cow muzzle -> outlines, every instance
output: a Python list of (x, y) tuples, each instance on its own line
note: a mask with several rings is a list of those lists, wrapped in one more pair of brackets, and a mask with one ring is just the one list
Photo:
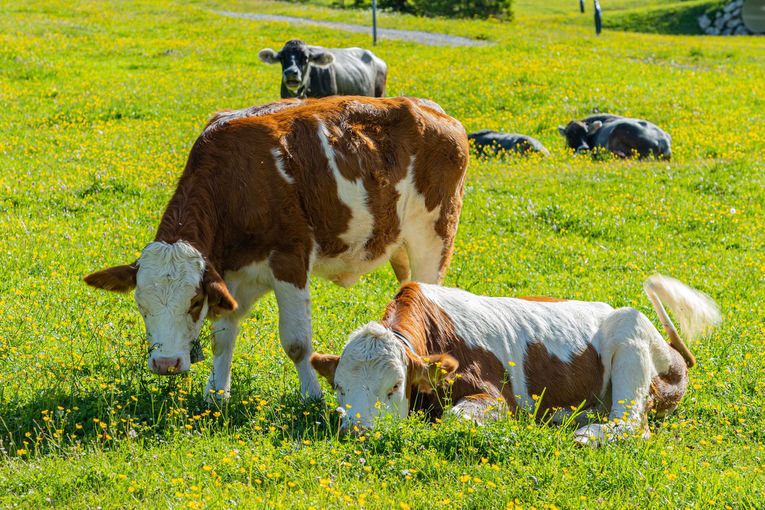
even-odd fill
[(576, 149), (575, 153), (580, 154), (588, 151), (589, 149), (590, 148), (586, 145), (581, 145)]
[(172, 356), (170, 357), (163, 357), (151, 358), (150, 363), (150, 367), (155, 374), (162, 375), (175, 375), (186, 371), (187, 369), (183, 367), (181, 358), (176, 356)]

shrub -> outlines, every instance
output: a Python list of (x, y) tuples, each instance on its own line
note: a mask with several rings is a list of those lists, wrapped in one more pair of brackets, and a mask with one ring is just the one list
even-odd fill
[(496, 17), (508, 20), (512, 19), (512, 0), (383, 0), (378, 0), (378, 7), (385, 9), (389, 9), (394, 11), (429, 16), (438, 16), (463, 18), (477, 17), (481, 18)]

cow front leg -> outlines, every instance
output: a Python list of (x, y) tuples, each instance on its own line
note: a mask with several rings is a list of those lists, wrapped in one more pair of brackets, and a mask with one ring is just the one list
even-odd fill
[(231, 371), (235, 341), (239, 331), (239, 320), (232, 317), (223, 317), (214, 322), (213, 334), (211, 339), (213, 358), (212, 362), (213, 366), (207, 383), (204, 395), (208, 402), (227, 399), (230, 393)]
[(279, 333), (281, 345), (285, 352), (295, 365), (299, 380), (301, 397), (321, 399), (322, 393), (316, 373), (310, 365), (310, 359), (312, 352), (312, 334), (309, 287), (307, 280), (304, 288), (300, 288), (291, 283), (278, 280), (274, 281), (274, 291), (279, 310)]

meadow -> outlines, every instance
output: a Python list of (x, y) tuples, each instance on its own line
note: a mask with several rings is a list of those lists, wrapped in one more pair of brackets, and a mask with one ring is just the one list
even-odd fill
[[(271, 295), (258, 303), (243, 327), (235, 353), (231, 398), (227, 406), (206, 406), (201, 397), (210, 367), (209, 328), (202, 331), (208, 358), (181, 377), (159, 378), (147, 372), (145, 333), (132, 298), (86, 288), (83, 274), (134, 259), (151, 239), (190, 148), (213, 111), (267, 102), (279, 97), (279, 71), (258, 61), (257, 50), (297, 37), (326, 46), (370, 46), (370, 37), (303, 25), (259, 22), (220, 16), (212, 11), (262, 12), (368, 23), (369, 13), (255, 0), (141, 0), (134, 2), (38, 0), (0, 3), (0, 308), (0, 507), (146, 508), (342, 508), (761, 508), (765, 506), (765, 233), (765, 39), (752, 37), (714, 38), (609, 31), (596, 38), (590, 23), (554, 9), (517, 9), (515, 22), (430, 19), (381, 14), (380, 26), (434, 31), (488, 40), (483, 48), (433, 47), (385, 39), (373, 50), (389, 64), (388, 94), (431, 97), (470, 131), (487, 128), (534, 135), (553, 152), (549, 159), (471, 160), (455, 253), (445, 284), (489, 295), (549, 295), (637, 307), (659, 325), (640, 286), (654, 271), (674, 276), (710, 294), (720, 304), (725, 322), (712, 336), (689, 342), (698, 362), (679, 410), (663, 422), (651, 421), (651, 440), (627, 440), (598, 449), (576, 447), (570, 439), (574, 428), (546, 426), (525, 415), (479, 426), (450, 419), (433, 425), (417, 415), (356, 438), (338, 438), (329, 387), (326, 407), (299, 401), (295, 369), (278, 344), (276, 303)], [(650, 119), (673, 136), (671, 162), (594, 160), (567, 152), (556, 126), (596, 111)], [(339, 354), (350, 330), (379, 317), (398, 285), (387, 265), (345, 290), (317, 278), (312, 281), (315, 350)]]

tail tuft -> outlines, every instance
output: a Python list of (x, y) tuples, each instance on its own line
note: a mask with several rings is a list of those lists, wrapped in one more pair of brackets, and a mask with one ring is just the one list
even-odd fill
[(685, 338), (696, 338), (708, 334), (721, 323), (721, 317), (719, 309), (714, 300), (707, 295), (684, 284), (673, 278), (657, 274), (648, 278), (643, 285), (647, 293), (654, 293), (677, 316)]

